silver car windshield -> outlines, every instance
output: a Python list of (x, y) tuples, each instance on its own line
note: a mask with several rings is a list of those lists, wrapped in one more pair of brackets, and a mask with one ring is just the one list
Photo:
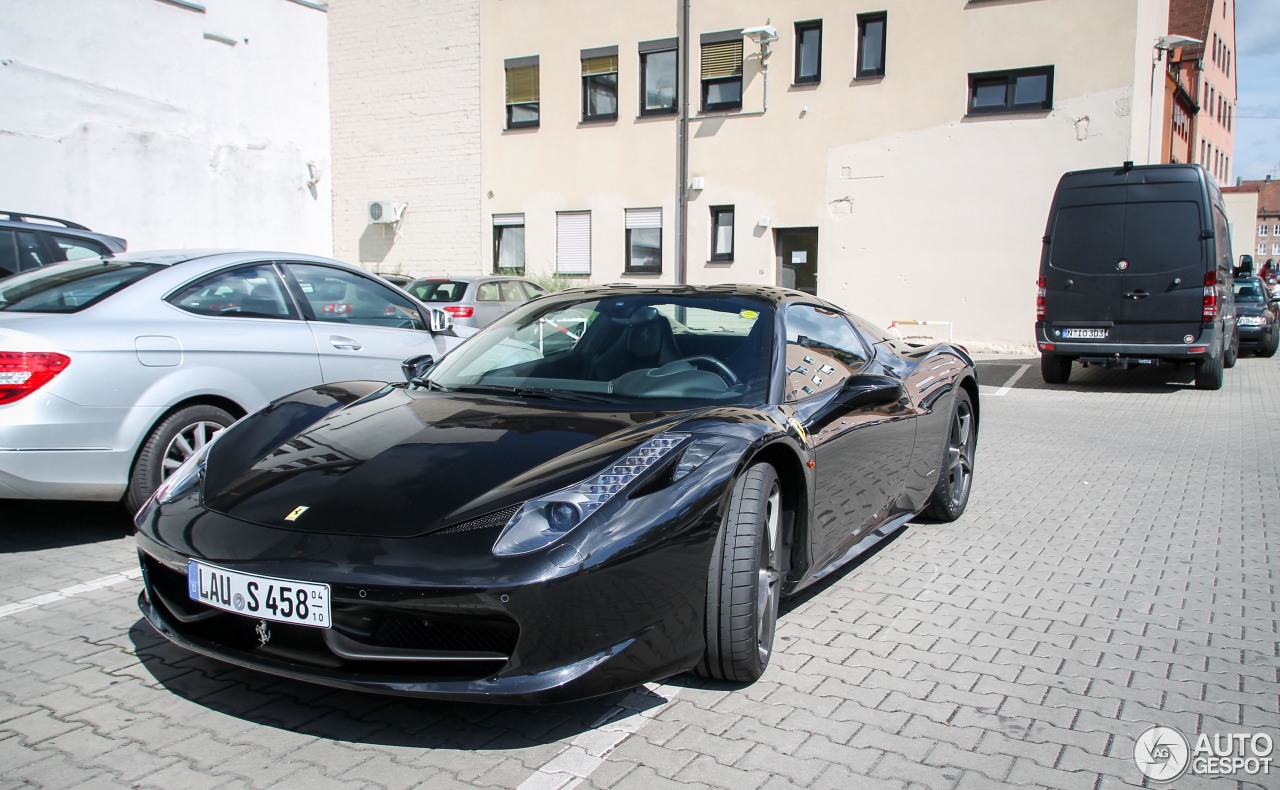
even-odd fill
[(431, 370), (430, 384), (453, 390), (534, 395), (548, 393), (617, 402), (673, 399), (690, 404), (762, 403), (767, 389), (773, 349), (773, 309), (768, 303), (745, 297), (719, 294), (677, 295), (652, 293), (589, 298), (554, 295), (531, 302), (475, 335)]
[(0, 312), (73, 313), (97, 303), (142, 278), (164, 267), (157, 264), (94, 258), (55, 264), (0, 280)]

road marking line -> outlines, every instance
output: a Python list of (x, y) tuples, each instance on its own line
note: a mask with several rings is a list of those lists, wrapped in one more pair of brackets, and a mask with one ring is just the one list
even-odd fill
[(1007, 382), (995, 392), (991, 394), (996, 397), (1000, 397), (1004, 396), (1031, 366), (1027, 363), (1019, 367), (1017, 371), (1013, 374)]
[(141, 577), (141, 568), (132, 568), (111, 575), (68, 587), (61, 590), (36, 596), (14, 603), (0, 605), (0, 618), (38, 607), (75, 597), (83, 594), (130, 581), (135, 581)]
[[(607, 755), (670, 703), (680, 692), (680, 688), (654, 683), (651, 689), (635, 690), (616, 705), (605, 712), (589, 730), (581, 734), (533, 775), (518, 786), (517, 790), (572, 790), (604, 763)], [(626, 704), (634, 696), (652, 696), (664, 697), (666, 702), (646, 709)], [(628, 711), (633, 715), (615, 722), (614, 718)]]

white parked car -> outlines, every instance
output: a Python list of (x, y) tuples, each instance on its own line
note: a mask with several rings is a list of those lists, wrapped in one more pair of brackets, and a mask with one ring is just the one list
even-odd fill
[(324, 382), (399, 379), (403, 360), (428, 353), (438, 357), (458, 343), (447, 314), (429, 308), (360, 268), (320, 257), (284, 253), (176, 251), (126, 254), (54, 264), (0, 281), (0, 498), (119, 500), (136, 510), (169, 473), (222, 428), (283, 395)]

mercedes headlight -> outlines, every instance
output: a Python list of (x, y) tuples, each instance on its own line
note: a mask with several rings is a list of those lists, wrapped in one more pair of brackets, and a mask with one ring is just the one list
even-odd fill
[(577, 484), (544, 496), (526, 501), (507, 523), (492, 550), (495, 555), (517, 555), (532, 552), (546, 547), (581, 524), (650, 468), (689, 438), (688, 433), (663, 433), (644, 443), (602, 472)]

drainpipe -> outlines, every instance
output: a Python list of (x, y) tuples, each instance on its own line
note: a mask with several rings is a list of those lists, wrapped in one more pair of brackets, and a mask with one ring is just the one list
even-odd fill
[(688, 202), (689, 150), (688, 134), (689, 126), (689, 73), (690, 0), (678, 0), (681, 17), (678, 80), (680, 99), (680, 111), (678, 119), (677, 186), (678, 205), (676, 235), (676, 284), (685, 284), (687, 279)]

